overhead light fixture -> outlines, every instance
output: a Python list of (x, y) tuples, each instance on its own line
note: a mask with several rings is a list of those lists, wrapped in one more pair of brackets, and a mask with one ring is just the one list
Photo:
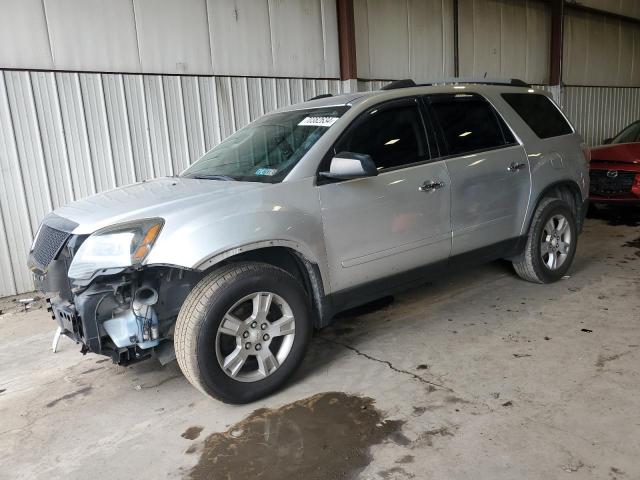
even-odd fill
[(460, 134), (459, 133), (459, 137), (465, 137), (473, 133), (471, 131), (467, 131), (465, 132), (464, 132)]
[(392, 145), (400, 141), (399, 137), (394, 139), (392, 139), (386, 142), (384, 145)]

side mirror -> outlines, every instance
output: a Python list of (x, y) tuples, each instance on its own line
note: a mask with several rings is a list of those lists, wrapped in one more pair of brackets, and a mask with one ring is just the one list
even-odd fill
[(319, 175), (323, 177), (335, 179), (351, 179), (365, 177), (369, 177), (378, 175), (378, 171), (370, 155), (350, 152), (341, 152), (332, 158), (330, 166), (329, 172), (320, 172)]
[(604, 139), (602, 143), (605, 144), (610, 144), (612, 142), (612, 138), (607, 138), (605, 139)]

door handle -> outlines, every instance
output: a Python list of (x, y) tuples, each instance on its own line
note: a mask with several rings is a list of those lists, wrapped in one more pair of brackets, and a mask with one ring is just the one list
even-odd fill
[(433, 180), (428, 180), (423, 183), (418, 189), (422, 192), (428, 192), (436, 190), (441, 188), (445, 186), (444, 182), (438, 180), (432, 181)]
[(510, 166), (506, 169), (510, 172), (516, 172), (526, 167), (526, 163), (522, 163), (512, 162)]

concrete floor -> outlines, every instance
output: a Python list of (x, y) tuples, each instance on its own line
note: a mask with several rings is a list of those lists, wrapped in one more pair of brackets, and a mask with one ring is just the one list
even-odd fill
[[(188, 476), (205, 455), (209, 440), (221, 431), (232, 451), (236, 435), (242, 437), (242, 428), (233, 426), (260, 408), (275, 409), (322, 392), (343, 392), (370, 397), (381, 417), (395, 421), (396, 429), (378, 438), (370, 449), (359, 446), (344, 454), (359, 460), (357, 468), (328, 470), (325, 464), (312, 465), (313, 478), (403, 479), (407, 478), (470, 479), (640, 478), (640, 252), (638, 224), (611, 226), (606, 220), (589, 219), (569, 278), (552, 285), (536, 285), (520, 281), (503, 261), (478, 267), (400, 295), (391, 304), (344, 318), (317, 336), (302, 369), (283, 391), (258, 403), (234, 408), (204, 397), (185, 381), (175, 363), (162, 367), (152, 361), (127, 368), (117, 367), (95, 355), (81, 356), (76, 345), (64, 338), (56, 355), (49, 350), (54, 327), (46, 311), (37, 309), (24, 313), (11, 299), (0, 302), (0, 428), (0, 478), (170, 478)], [(352, 426), (337, 427), (316, 428), (314, 435), (326, 436), (326, 449)], [(313, 462), (316, 457), (301, 434), (293, 448), (283, 436), (288, 448)], [(280, 472), (256, 472), (255, 478), (280, 478)], [(217, 478), (224, 474), (212, 468), (204, 477)], [(344, 418), (358, 424), (357, 412)], [(301, 433), (302, 424), (289, 428)], [(296, 479), (295, 469), (285, 476)]]

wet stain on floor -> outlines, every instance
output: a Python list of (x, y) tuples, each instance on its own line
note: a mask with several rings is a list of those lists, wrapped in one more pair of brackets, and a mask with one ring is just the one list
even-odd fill
[(197, 426), (193, 426), (188, 428), (181, 434), (181, 437), (186, 439), (189, 440), (194, 440), (198, 438), (203, 429), (203, 427)]
[(635, 254), (640, 257), (640, 237), (637, 238), (637, 239), (627, 242), (622, 246), (626, 247), (635, 248), (636, 250)]
[(212, 434), (204, 441), (199, 462), (190, 472), (188, 478), (195, 479), (223, 478), (228, 480), (239, 479), (326, 479), (353, 478), (367, 466), (372, 459), (369, 448), (395, 434), (399, 433), (403, 422), (383, 420), (383, 414), (374, 407), (372, 399), (339, 392), (326, 392), (289, 404), (277, 409), (260, 409), (225, 432)]
[(66, 394), (60, 397), (53, 400), (46, 404), (46, 407), (49, 408), (53, 407), (60, 402), (71, 399), (77, 396), (83, 396), (88, 394), (92, 390), (92, 386), (86, 386), (76, 391)]
[(607, 207), (590, 208), (588, 212), (588, 217), (596, 219), (604, 220), (611, 226), (629, 226), (634, 227), (640, 225), (640, 208), (632, 206), (611, 206)]

